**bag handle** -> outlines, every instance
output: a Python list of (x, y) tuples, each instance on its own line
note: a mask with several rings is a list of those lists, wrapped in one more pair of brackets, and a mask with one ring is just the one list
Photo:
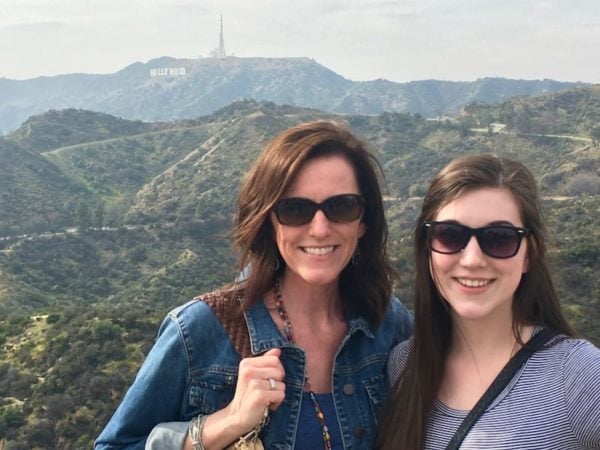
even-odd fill
[(239, 298), (233, 299), (225, 298), (221, 292), (216, 291), (194, 298), (204, 302), (209, 305), (225, 330), (236, 351), (241, 359), (252, 356), (251, 345), (248, 328), (243, 314), (240, 314), (238, 310), (239, 306)]
[(492, 402), (503, 390), (508, 384), (518, 370), (532, 354), (541, 348), (551, 339), (557, 335), (546, 328), (543, 328), (526, 343), (521, 348), (507, 363), (463, 421), (447, 446), (445, 450), (457, 450), (460, 446), (472, 427)]

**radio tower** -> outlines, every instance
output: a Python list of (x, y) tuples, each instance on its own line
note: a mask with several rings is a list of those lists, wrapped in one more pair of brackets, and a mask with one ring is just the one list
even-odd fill
[(222, 14), (220, 17), (220, 29), (219, 42), (219, 46), (217, 50), (216, 51), (216, 57), (219, 58), (224, 58), (226, 57), (226, 53), (225, 49), (223, 31), (223, 23)]

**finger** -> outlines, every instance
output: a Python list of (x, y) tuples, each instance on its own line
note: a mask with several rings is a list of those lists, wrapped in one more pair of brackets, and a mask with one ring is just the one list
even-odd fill
[(259, 356), (251, 358), (262, 365), (276, 367), (281, 366), (281, 360), (280, 362), (281, 352), (281, 348), (273, 348)]
[(281, 349), (277, 348), (274, 348), (270, 350), (259, 356), (245, 358), (240, 361), (240, 367), (250, 367), (254, 366), (273, 367), (282, 367), (280, 359), (281, 353)]
[(285, 378), (285, 371), (279, 358), (273, 355), (266, 355), (265, 355), (243, 359), (240, 363), (239, 370), (239, 377), (247, 381), (256, 378), (267, 380), (270, 378), (281, 381)]
[(264, 355), (275, 356), (278, 358), (281, 356), (281, 349), (279, 348), (273, 348), (264, 353)]
[(284, 391), (285, 389), (285, 384), (284, 382), (279, 380), (279, 381), (273, 378), (269, 378), (265, 381), (267, 382), (265, 390), (272, 391)]

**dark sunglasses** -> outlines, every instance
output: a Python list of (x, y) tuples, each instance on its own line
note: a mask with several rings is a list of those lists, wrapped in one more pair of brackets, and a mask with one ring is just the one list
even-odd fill
[(496, 258), (510, 258), (516, 255), (519, 250), (522, 239), (530, 233), (528, 229), (505, 225), (496, 225), (477, 228), (471, 228), (458, 223), (446, 222), (438, 222), (433, 221), (422, 224), (427, 231), (427, 238), (430, 249), (433, 251), (444, 254), (454, 254), (460, 252), (466, 247), (472, 236), (475, 236), (482, 252), (491, 257)]
[(288, 226), (298, 226), (306, 224), (310, 222), (318, 210), (321, 210), (330, 221), (339, 223), (346, 222), (351, 222), (360, 218), (363, 212), (364, 202), (362, 198), (357, 194), (343, 194), (330, 197), (319, 203), (306, 198), (287, 198), (279, 200), (274, 206), (273, 211), (281, 224)]

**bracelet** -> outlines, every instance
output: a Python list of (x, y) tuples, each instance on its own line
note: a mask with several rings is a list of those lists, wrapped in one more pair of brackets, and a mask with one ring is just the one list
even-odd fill
[(188, 431), (192, 442), (193, 450), (205, 450), (202, 441), (202, 432), (207, 416), (205, 415), (198, 415), (191, 420), (189, 425), (189, 429)]

